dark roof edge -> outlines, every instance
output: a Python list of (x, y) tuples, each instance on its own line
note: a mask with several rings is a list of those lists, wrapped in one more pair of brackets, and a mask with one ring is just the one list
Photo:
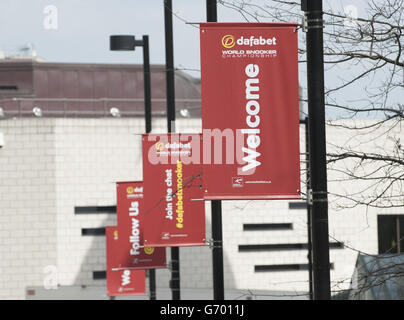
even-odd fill
[[(5, 60), (0, 60), (0, 69), (17, 68), (31, 68), (40, 69), (44, 68), (67, 69), (78, 69), (76, 68), (85, 69), (120, 69), (124, 68), (129, 69), (140, 70), (144, 69), (142, 64), (131, 64), (109, 63), (77, 63), (55, 62), (41, 62), (33, 60), (23, 59), (7, 59)], [(161, 64), (154, 64), (150, 65), (150, 69), (161, 70), (165, 70), (165, 65)]]

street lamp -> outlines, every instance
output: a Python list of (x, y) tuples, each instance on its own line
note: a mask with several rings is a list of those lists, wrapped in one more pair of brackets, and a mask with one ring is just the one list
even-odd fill
[(147, 35), (143, 35), (142, 40), (136, 40), (134, 35), (110, 35), (110, 51), (134, 51), (136, 47), (143, 46), (143, 60), (144, 82), (144, 90), (145, 112), (145, 121), (146, 133), (151, 133), (151, 86), (150, 73), (149, 50), (149, 41)]
[[(110, 51), (134, 51), (137, 46), (143, 47), (143, 60), (144, 82), (144, 91), (145, 113), (145, 129), (146, 133), (150, 133), (152, 128), (151, 117), (151, 86), (150, 73), (149, 50), (149, 41), (147, 35), (143, 35), (142, 40), (136, 40), (134, 35), (110, 35)], [(150, 300), (156, 300), (156, 290), (155, 269), (149, 269), (149, 282)], [(112, 108), (111, 111), (112, 114), (113, 109), (117, 109), (119, 113), (119, 110), (116, 108)]]

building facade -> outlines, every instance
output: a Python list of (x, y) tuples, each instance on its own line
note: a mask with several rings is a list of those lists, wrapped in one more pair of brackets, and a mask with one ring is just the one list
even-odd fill
[[(58, 293), (71, 288), (91, 288), (99, 291), (91, 297), (105, 298), (105, 226), (116, 225), (116, 181), (142, 180), (141, 135), (144, 131), (142, 89), (139, 84), (139, 89), (130, 96), (72, 96), (47, 97), (45, 93), (39, 97), (35, 90), (24, 90), (24, 97), (7, 92), (0, 101), (5, 116), (0, 119), (0, 131), (5, 139), (0, 149), (0, 299), (33, 299), (38, 291), (45, 291), (47, 298), (69, 296)], [(227, 298), (290, 298), (307, 299), (309, 286), (307, 247), (307, 213), (305, 201), (260, 200), (256, 201), (223, 201), (223, 225), (224, 275)], [(378, 254), (378, 217), (384, 215), (400, 215), (397, 208), (380, 209), (362, 206), (340, 208), (333, 195), (346, 189), (360, 187), (353, 183), (348, 186), (340, 178), (342, 169), (350, 165), (347, 161), (328, 170), (329, 190), (329, 225), (332, 292), (349, 288), (358, 252)], [(212, 266), (211, 249), (207, 246), (180, 248), (180, 266), (182, 298), (212, 298)], [(198, 81), (180, 74), (177, 84), (177, 115), (176, 128), (178, 132), (201, 132), (200, 109), (196, 108), (198, 98)], [(327, 147), (329, 152), (338, 151), (336, 146), (361, 145), (362, 150), (373, 150), (384, 127), (372, 132), (373, 136), (353, 135), (352, 131), (332, 122), (327, 128)], [(153, 104), (153, 133), (166, 132), (164, 93), (164, 69), (155, 68)], [(157, 289), (169, 292), (170, 269), (157, 269)], [(30, 87), (17, 84), (20, 75), (13, 78), (0, 75), (0, 84), (9, 91)], [(302, 190), (306, 190), (304, 125), (301, 125)], [(109, 102), (121, 102), (125, 99), (130, 99), (117, 106), (121, 113), (120, 117), (111, 116)], [(207, 240), (211, 238), (210, 204), (207, 200), (206, 207)], [(126, 66), (92, 66), (93, 70), (109, 69), (126, 69)], [(134, 76), (142, 71), (138, 68), (129, 81), (143, 82)], [(33, 116), (35, 106), (41, 108), (42, 116)], [(72, 73), (81, 66), (64, 65)], [(139, 98), (139, 104), (131, 110), (130, 106), (135, 100)], [(102, 100), (99, 106), (87, 109), (90, 102), (97, 104)], [(40, 70), (51, 68), (51, 64), (39, 66)], [(35, 80), (32, 88), (36, 88), (35, 76), (26, 76)], [(397, 135), (402, 135), (400, 128), (395, 128)], [(69, 108), (71, 103), (76, 106), (75, 111)], [(10, 65), (3, 67), (10, 73)], [(203, 292), (198, 296), (191, 292)], [(160, 90), (157, 84), (160, 76)]]

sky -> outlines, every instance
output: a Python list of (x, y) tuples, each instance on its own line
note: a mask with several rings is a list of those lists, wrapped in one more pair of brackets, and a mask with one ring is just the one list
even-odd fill
[[(139, 38), (143, 35), (149, 35), (150, 47), (150, 60), (152, 64), (165, 64), (164, 33), (164, 19), (163, 0), (11, 0), (0, 0), (0, 50), (8, 52), (32, 42), (38, 55), (48, 61), (55, 62), (127, 63), (142, 63), (141, 49), (135, 52), (109, 52), (109, 35), (114, 34), (132, 34)], [(206, 0), (173, 0), (174, 59), (175, 67), (200, 70), (199, 39), (198, 25), (187, 24), (183, 21), (194, 22), (206, 22)], [(218, 20), (225, 22), (245, 21), (237, 11), (218, 5)], [(48, 28), (50, 13), (46, 9), (49, 5), (57, 9), (57, 17), (56, 28)], [(333, 3), (340, 2), (340, 6), (347, 4), (360, 4), (360, 1), (334, 1)], [(197, 72), (188, 71), (195, 76), (200, 76)], [(254, 0), (256, 4), (264, 1)]]
[[(164, 14), (163, 0), (111, 0), (1, 0), (0, 5), (0, 30), (4, 30), (0, 36), (0, 48), (6, 51), (19, 46), (23, 46), (29, 43), (33, 43), (38, 55), (49, 61), (56, 62), (128, 63), (142, 63), (141, 49), (135, 52), (109, 52), (109, 35), (114, 34), (132, 34), (139, 39), (144, 35), (148, 35), (150, 44), (150, 63), (155, 64), (165, 64)], [(173, 11), (178, 17), (173, 16), (174, 44), (175, 48), (174, 61), (176, 67), (183, 67), (189, 69), (199, 69), (199, 31), (196, 25), (185, 24), (180, 17), (191, 22), (204, 22), (206, 18), (204, 0), (173, 0)], [(57, 29), (47, 29), (44, 25), (48, 16), (44, 11), (48, 5), (56, 6), (58, 15)], [(240, 20), (239, 15), (231, 10), (222, 10), (221, 17), (231, 21)]]
[[(155, 64), (165, 64), (164, 11), (163, 0), (7, 0), (0, 0), (0, 56), (2, 51), (6, 54), (14, 52), (19, 48), (32, 44), (39, 57), (51, 62), (94, 63), (128, 63), (143, 64), (142, 51), (139, 47), (135, 52), (110, 52), (109, 47), (109, 36), (113, 34), (132, 34), (139, 39), (144, 35), (149, 35), (150, 51), (150, 63)], [(193, 77), (200, 77), (199, 29), (197, 24), (190, 24), (185, 22), (206, 22), (206, 0), (172, 0), (173, 6), (174, 54), (174, 63), (176, 68), (183, 69)], [(359, 15), (363, 14), (365, 9), (364, 1), (358, 0), (324, 0), (324, 9), (333, 8), (343, 12), (346, 6), (352, 6), (357, 9)], [(218, 22), (245, 22), (243, 16), (235, 10), (218, 5)], [(303, 65), (299, 63), (299, 81), (304, 85), (306, 76)], [(330, 74), (326, 80), (330, 83), (337, 79), (338, 75)], [(259, 4), (265, 3), (265, 0), (246, 0)], [(57, 20), (51, 18), (57, 9)], [(300, 39), (304, 39), (304, 35), (301, 31)], [(235, 0), (226, 0), (231, 2)]]

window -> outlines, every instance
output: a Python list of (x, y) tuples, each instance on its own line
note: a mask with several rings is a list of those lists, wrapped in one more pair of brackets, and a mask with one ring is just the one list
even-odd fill
[(77, 206), (76, 205), (74, 214), (115, 214), (116, 212), (116, 206)]
[(17, 86), (13, 85), (0, 85), (0, 90), (18, 90)]
[(105, 236), (105, 227), (101, 227), (99, 228), (81, 228), (82, 236)]
[(404, 253), (404, 215), (378, 215), (378, 242), (379, 254), (388, 253)]

